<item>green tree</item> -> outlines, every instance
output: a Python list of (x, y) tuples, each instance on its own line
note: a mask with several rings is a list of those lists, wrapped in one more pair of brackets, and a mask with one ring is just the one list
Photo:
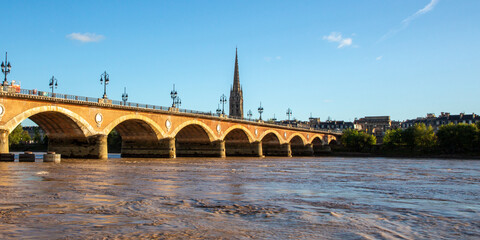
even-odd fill
[(109, 133), (107, 141), (108, 143), (108, 151), (111, 152), (121, 152), (122, 139), (119, 133), (114, 129)]
[(361, 151), (371, 147), (376, 144), (376, 137), (371, 135), (364, 132), (360, 132), (356, 130), (352, 129), (346, 129), (343, 133), (341, 140), (343, 145), (348, 148), (357, 151)]
[(478, 129), (475, 125), (471, 124), (464, 124), (462, 123), (457, 125), (451, 124), (441, 126), (437, 134), (439, 146), (443, 151), (450, 153), (461, 153), (470, 152), (474, 150), (478, 149), (478, 141), (479, 133)]
[(20, 123), (9, 135), (9, 146), (11, 146), (13, 144), (17, 144), (26, 142), (31, 140), (31, 139), (27, 131), (24, 131), (22, 126)]
[(41, 136), (39, 130), (39, 128), (37, 127), (35, 127), (33, 140), (34, 140), (35, 143), (40, 143), (41, 141)]
[(387, 130), (383, 139), (383, 144), (386, 146), (391, 147), (395, 147), (402, 146), (406, 145), (404, 140), (403, 137), (403, 130), (399, 128), (397, 129)]
[(435, 146), (436, 144), (436, 137), (432, 127), (430, 126), (427, 127), (424, 123), (419, 123), (421, 124), (415, 124), (413, 128), (414, 128), (413, 137), (414, 135), (414, 146), (419, 150), (427, 150)]

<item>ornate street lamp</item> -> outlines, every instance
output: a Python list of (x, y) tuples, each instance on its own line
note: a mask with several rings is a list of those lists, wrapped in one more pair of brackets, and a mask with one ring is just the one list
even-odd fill
[(11, 65), (10, 62), (7, 61), (7, 51), (5, 57), (5, 62), (3, 62), (1, 63), (2, 73), (4, 73), (4, 80), (2, 84), (2, 86), (7, 86), (8, 84), (7, 78), (7, 74), (9, 74), (11, 69)]
[(54, 95), (54, 88), (55, 90), (58, 86), (58, 80), (52, 76), (52, 78), (50, 80), (49, 84), (49, 88), (53, 89), (52, 90), (52, 98)]
[(290, 123), (290, 116), (292, 115), (292, 111), (289, 107), (286, 112), (287, 118), (288, 116), (288, 120)]
[(177, 108), (181, 106), (181, 99), (177, 96), (174, 102), (176, 107), (177, 107)]
[(258, 111), (260, 115), (259, 120), (262, 120), (262, 114), (264, 110), (264, 109), (261, 105), (261, 101), (260, 103), (260, 108), (259, 106)]
[(128, 95), (126, 91), (126, 87), (124, 87), (124, 93), (122, 94), (122, 98), (124, 105), (125, 107), (128, 100)]
[(104, 86), (104, 92), (103, 99), (107, 99), (106, 87), (109, 83), (109, 76), (106, 72), (106, 71), (102, 74), (101, 75), (100, 81)]
[(277, 120), (275, 116), (275, 113), (274, 116), (272, 119), (272, 121), (276, 122), (275, 121)]
[(221, 108), (220, 110), (219, 104), (218, 107), (216, 110), (217, 115), (219, 115), (220, 116), (222, 112)]
[(172, 102), (172, 106), (173, 108), (177, 107), (175, 105), (175, 100), (177, 97), (177, 91), (175, 89), (175, 84), (173, 84), (173, 89), (170, 94), (171, 94)]
[(220, 99), (220, 101), (222, 105), (222, 114), (225, 114), (224, 110), (224, 106), (227, 101), (227, 99), (225, 95), (223, 93)]
[(249, 110), (247, 114), (249, 121), (251, 119), (252, 115), (253, 115), (251, 110)]

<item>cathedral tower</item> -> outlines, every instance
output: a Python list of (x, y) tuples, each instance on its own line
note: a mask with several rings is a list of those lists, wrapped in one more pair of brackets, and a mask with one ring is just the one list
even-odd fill
[(243, 118), (243, 92), (240, 84), (239, 75), (238, 63), (238, 59), (237, 48), (236, 50), (235, 64), (234, 73), (234, 80), (233, 85), (230, 92), (229, 105), (229, 116), (238, 117)]

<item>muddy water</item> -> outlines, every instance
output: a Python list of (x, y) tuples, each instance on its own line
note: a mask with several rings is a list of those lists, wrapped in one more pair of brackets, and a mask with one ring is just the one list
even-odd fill
[(0, 239), (153, 239), (213, 239), (427, 239), (480, 239), (480, 161), (444, 160), (341, 158), (280, 158), (176, 159), (114, 159), (105, 161), (91, 160), (63, 160), (62, 164), (44, 163), (0, 163)]

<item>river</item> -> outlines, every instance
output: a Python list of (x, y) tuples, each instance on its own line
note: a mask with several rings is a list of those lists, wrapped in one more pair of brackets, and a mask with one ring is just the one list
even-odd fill
[(61, 164), (37, 162), (33, 163), (0, 162), (0, 239), (230, 239), (480, 239), (480, 160), (470, 160), (363, 158), (320, 157), (316, 158), (235, 158), (219, 159), (189, 158), (167, 159), (122, 159), (113, 154), (109, 160), (88, 160), (62, 159)]

